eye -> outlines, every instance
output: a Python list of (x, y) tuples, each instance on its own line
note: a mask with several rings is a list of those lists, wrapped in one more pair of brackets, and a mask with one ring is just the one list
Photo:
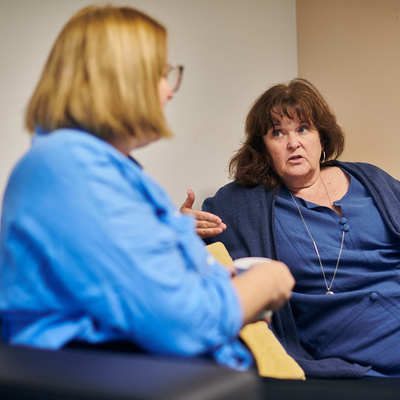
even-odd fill
[(278, 129), (273, 129), (271, 135), (274, 137), (280, 137), (282, 135), (282, 131)]
[(300, 133), (304, 133), (309, 130), (309, 126), (307, 125), (302, 125), (298, 128), (298, 132)]

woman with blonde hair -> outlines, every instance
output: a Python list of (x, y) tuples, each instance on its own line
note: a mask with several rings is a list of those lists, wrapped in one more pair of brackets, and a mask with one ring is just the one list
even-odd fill
[(118, 342), (129, 343), (150, 352), (188, 356), (204, 354), (213, 355), (218, 362), (239, 369), (249, 368), (252, 356), (236, 337), (241, 327), (265, 307), (277, 309), (289, 298), (293, 280), (286, 266), (279, 262), (259, 264), (246, 273), (234, 277), (211, 257), (195, 233), (193, 220), (177, 211), (162, 188), (150, 178), (130, 155), (131, 151), (171, 134), (165, 122), (163, 108), (179, 87), (183, 69), (167, 65), (166, 28), (150, 17), (130, 7), (90, 6), (80, 11), (69, 20), (57, 38), (27, 109), (26, 125), (33, 134), (32, 147), (17, 164), (10, 177), (4, 198), (0, 244), (0, 313), (3, 324), (2, 338), (8, 343), (56, 349), (73, 344), (103, 345)]

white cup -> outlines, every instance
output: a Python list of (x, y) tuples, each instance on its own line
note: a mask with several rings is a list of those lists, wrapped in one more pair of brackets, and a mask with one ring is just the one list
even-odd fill
[(243, 271), (248, 269), (252, 266), (256, 264), (269, 262), (272, 261), (268, 258), (262, 257), (245, 257), (243, 258), (239, 258), (234, 260), (233, 264), (239, 271)]

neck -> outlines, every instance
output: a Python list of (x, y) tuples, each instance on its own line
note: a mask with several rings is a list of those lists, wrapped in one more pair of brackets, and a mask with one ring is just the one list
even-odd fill
[(289, 191), (295, 195), (300, 197), (310, 195), (319, 192), (321, 188), (323, 189), (321, 178), (321, 172), (319, 169), (310, 177), (305, 179), (297, 180), (299, 179), (294, 179), (290, 181), (284, 181), (285, 184)]
[[(343, 196), (347, 190), (348, 185), (345, 185), (343, 191), (339, 191), (339, 196), (337, 191), (332, 191), (332, 185), (330, 184), (328, 170), (325, 170), (326, 174), (321, 171), (314, 180), (307, 185), (291, 186), (286, 184), (289, 191), (294, 195), (303, 199), (329, 208), (336, 212), (337, 214), (342, 215), (340, 207), (335, 205), (333, 201)], [(328, 184), (324, 179), (326, 178), (328, 179)]]
[(141, 138), (141, 139), (134, 137), (130, 138), (129, 138), (121, 140), (116, 140), (110, 144), (124, 155), (128, 156), (133, 150), (146, 146), (152, 142), (157, 139), (149, 138)]
[(288, 189), (292, 194), (305, 200), (310, 201), (314, 203), (328, 207), (336, 211), (335, 207), (331, 199), (327, 186), (324, 181), (321, 173), (318, 171), (319, 173), (314, 175), (313, 179), (306, 184), (292, 185), (286, 185)]

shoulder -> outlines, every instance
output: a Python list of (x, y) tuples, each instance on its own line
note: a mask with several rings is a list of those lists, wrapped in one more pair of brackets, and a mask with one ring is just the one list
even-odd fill
[(35, 135), (33, 139), (31, 148), (24, 156), (16, 166), (16, 170), (31, 170), (36, 172), (40, 171), (49, 177), (53, 176), (55, 179), (64, 177), (64, 183), (68, 179), (77, 181), (82, 180), (86, 180), (97, 177), (114, 182), (126, 176), (128, 169), (131, 176), (137, 169), (137, 175), (141, 175), (141, 168), (137, 166), (127, 157), (106, 142), (87, 132), (73, 129), (61, 129), (47, 134)]
[(375, 165), (369, 163), (363, 162), (342, 162), (336, 161), (335, 164), (344, 170), (349, 172), (361, 178), (365, 178), (369, 180), (373, 180), (377, 178), (380, 179), (384, 179), (396, 181), (391, 175), (381, 168)]
[(34, 137), (31, 149), (24, 155), (14, 168), (8, 182), (6, 190), (6, 200), (18, 198), (27, 198), (26, 203), (47, 204), (50, 209), (70, 208), (77, 202), (81, 204), (96, 204), (101, 207), (110, 197), (132, 197), (134, 189), (138, 192), (144, 178), (140, 169), (133, 162), (106, 143), (90, 134), (83, 132), (66, 129)]
[(336, 165), (343, 168), (344, 169), (353, 170), (351, 169), (368, 171), (370, 170), (381, 171), (385, 172), (382, 169), (377, 166), (370, 163), (362, 162), (351, 162), (339, 161), (335, 161)]
[(214, 196), (210, 198), (217, 198), (215, 199), (224, 198), (233, 194), (242, 194), (248, 190), (248, 188), (239, 184), (235, 182), (231, 182), (227, 184), (218, 189)]
[(217, 201), (221, 200), (247, 198), (261, 195), (262, 194), (264, 195), (270, 192), (263, 185), (247, 186), (241, 185), (235, 182), (230, 182), (222, 187), (216, 192), (214, 196), (205, 200), (213, 200)]
[(35, 135), (32, 142), (32, 146), (27, 155), (32, 158), (39, 158), (44, 161), (53, 161), (57, 160), (59, 162), (75, 160), (84, 163), (89, 163), (100, 158), (98, 157), (109, 159), (122, 160), (126, 158), (110, 145), (106, 142), (87, 132), (73, 129), (60, 129), (47, 134)]
[(222, 216), (229, 212), (236, 214), (248, 209), (250, 204), (252, 209), (255, 210), (266, 207), (268, 203), (272, 201), (273, 194), (273, 190), (267, 190), (263, 185), (249, 186), (244, 186), (232, 181), (218, 190), (214, 196), (206, 199), (203, 204), (202, 209), (216, 214)]

